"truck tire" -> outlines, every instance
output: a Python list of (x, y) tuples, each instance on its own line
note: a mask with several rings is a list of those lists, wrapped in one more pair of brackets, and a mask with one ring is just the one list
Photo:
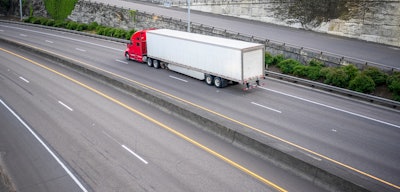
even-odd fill
[(161, 68), (160, 67), (160, 61), (158, 60), (153, 60), (153, 67), (157, 69)]
[(218, 77), (215, 77), (214, 80), (214, 85), (218, 88), (222, 88), (222, 78)]
[(128, 62), (130, 59), (129, 53), (127, 52), (125, 52), (125, 57)]
[(218, 88), (223, 88), (227, 86), (228, 85), (228, 81), (227, 80), (220, 77), (214, 77), (214, 85)]
[(147, 63), (148, 67), (153, 67), (153, 59), (149, 58), (147, 58)]
[(214, 77), (212, 75), (206, 74), (205, 76), (205, 80), (206, 84), (212, 86), (214, 83)]

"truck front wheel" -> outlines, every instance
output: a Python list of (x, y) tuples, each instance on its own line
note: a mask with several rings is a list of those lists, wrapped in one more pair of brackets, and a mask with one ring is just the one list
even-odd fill
[(128, 60), (129, 62), (130, 58), (129, 53), (127, 52), (125, 52), (125, 56), (126, 60)]
[(149, 67), (153, 67), (153, 59), (149, 58), (147, 58), (147, 64)]
[(211, 86), (212, 84), (213, 86), (214, 81), (214, 77), (212, 75), (206, 74), (205, 79), (206, 84)]

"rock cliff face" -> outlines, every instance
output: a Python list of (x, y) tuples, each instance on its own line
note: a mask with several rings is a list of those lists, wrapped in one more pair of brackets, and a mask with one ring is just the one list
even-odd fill
[[(23, 4), (22, 8), (24, 17), (31, 16), (37, 16), (48, 17), (48, 14), (45, 8), (44, 1), (42, 0), (22, 0)], [(19, 0), (10, 0), (12, 1), (6, 0), (0, 0), (2, 6), (0, 8), (0, 15), (7, 16), (13, 16), (20, 17), (19, 2)]]
[[(239, 17), (299, 28), (304, 28), (316, 31), (381, 43), (400, 47), (400, 0), (336, 0), (314, 1), (288, 0), (217, 0), (195, 0), (191, 5), (191, 9), (196, 10)], [(186, 7), (186, 3), (182, 3), (172, 1), (172, 3), (181, 7)]]
[(321, 24), (317, 30), (333, 34), (361, 39), (400, 47), (400, 1), (372, 1), (370, 2), (366, 2), (360, 6), (353, 6), (346, 19), (338, 18)]
[(133, 11), (126, 10), (116, 7), (107, 6), (93, 2), (87, 1), (79, 0), (71, 14), (68, 19), (79, 22), (86, 23), (96, 22), (99, 24), (112, 27), (123, 28), (123, 29), (134, 28), (135, 26), (133, 22), (133, 17), (135, 16)]

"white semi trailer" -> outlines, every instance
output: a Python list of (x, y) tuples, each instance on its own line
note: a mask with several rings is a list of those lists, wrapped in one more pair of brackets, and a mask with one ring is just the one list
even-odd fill
[(240, 84), (244, 84), (246, 88), (250, 88), (259, 84), (259, 80), (264, 78), (264, 72), (265, 68), (264, 59), (264, 45), (253, 43), (210, 36), (166, 29), (157, 29), (153, 30), (147, 30), (139, 31), (132, 35), (131, 41), (125, 53), (126, 59), (134, 59), (141, 62), (146, 62), (149, 66), (157, 68), (164, 66), (169, 69), (204, 81), (209, 85), (214, 85), (219, 88), (225, 87), (231, 82), (236, 82)]

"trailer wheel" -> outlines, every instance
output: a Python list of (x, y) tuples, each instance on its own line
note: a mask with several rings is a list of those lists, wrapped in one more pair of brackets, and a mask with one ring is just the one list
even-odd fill
[(206, 84), (211, 86), (212, 84), (213, 86), (214, 81), (214, 77), (212, 75), (206, 74), (205, 76), (205, 80)]
[(217, 88), (221, 88), (222, 86), (222, 78), (218, 77), (215, 77), (214, 80), (214, 84)]
[(227, 86), (228, 85), (228, 81), (227, 80), (220, 77), (214, 77), (214, 85), (218, 88), (223, 88)]
[(129, 53), (127, 52), (125, 52), (125, 56), (126, 60), (128, 60), (129, 62), (130, 58)]
[(153, 67), (153, 59), (149, 58), (147, 58), (147, 63), (148, 67)]
[(153, 67), (157, 69), (161, 68), (160, 67), (160, 61), (158, 60), (153, 60)]

